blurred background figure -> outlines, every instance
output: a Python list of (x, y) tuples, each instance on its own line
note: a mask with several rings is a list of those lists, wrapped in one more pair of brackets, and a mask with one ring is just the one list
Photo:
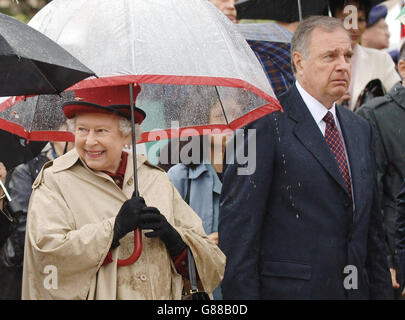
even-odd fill
[(400, 259), (399, 260), (399, 269), (400, 279), (402, 279), (401, 283), (402, 287), (402, 296), (405, 296), (405, 240), (405, 236), (404, 238), (405, 232), (405, 180), (404, 180), (400, 191), (397, 196), (396, 203), (396, 207), (398, 214), (398, 230), (396, 236), (396, 243), (398, 247), (399, 255)]
[(233, 23), (237, 23), (237, 14), (235, 6), (236, 0), (208, 0), (213, 4), (229, 18)]
[(252, 50), (254, 51), (264, 70), (277, 98), (289, 88), (292, 86), (295, 80), (291, 66), (291, 61), (290, 44), (293, 33), (298, 25), (298, 21), (290, 22), (277, 21), (268, 23), (255, 23), (237, 24), (238, 31), (244, 36)]
[[(22, 272), (24, 249), (27, 211), (32, 189), (32, 185), (45, 163), (58, 157), (64, 154), (73, 148), (73, 143), (63, 142), (51, 142), (46, 146), (41, 154), (29, 161), (16, 167), (10, 174), (8, 188), (11, 198), (19, 204), (23, 209), (22, 213), (18, 218), (18, 224), (12, 234), (9, 236), (0, 253), (0, 288), (0, 299), (13, 300), (21, 299), (22, 277)], [(60, 131), (67, 131), (66, 125), (61, 125)]]
[(388, 11), (387, 7), (384, 5), (377, 5), (372, 8), (369, 13), (367, 21), (367, 26), (362, 36), (361, 42), (362, 46), (369, 48), (380, 49), (385, 49), (389, 47), (389, 42), (390, 34), (388, 25), (385, 19), (387, 15)]
[[(384, 93), (392, 89), (393, 86), (401, 80), (395, 69), (395, 65), (388, 53), (378, 50), (364, 47), (360, 45), (360, 41), (367, 26), (367, 18), (371, 8), (369, 0), (335, 0), (330, 3), (331, 15), (342, 20), (345, 28), (350, 32), (352, 46), (354, 53), (352, 60), (351, 77), (351, 83), (349, 89), (345, 94), (337, 103), (345, 105), (353, 111), (359, 108), (359, 106), (365, 102), (365, 97), (369, 98), (379, 95), (384, 95)], [(375, 92), (377, 94), (367, 95), (368, 92)]]
[[(369, 121), (373, 128), (375, 141), (375, 151), (377, 170), (377, 176), (378, 196), (383, 212), (383, 218), (384, 228), (388, 242), (388, 260), (394, 288), (398, 289), (401, 282), (402, 276), (397, 277), (398, 263), (399, 265), (397, 250), (395, 243), (395, 235), (397, 231), (396, 221), (398, 213), (395, 208), (396, 197), (405, 178), (405, 94), (404, 79), (402, 82), (398, 82), (388, 94), (382, 97), (378, 97), (370, 100), (359, 109), (357, 113)], [(405, 45), (401, 46), (398, 69), (403, 80), (405, 77)], [(396, 296), (400, 297), (400, 290), (395, 290)], [(404, 234), (401, 242), (405, 242), (405, 236)], [(400, 228), (405, 231), (405, 226)]]

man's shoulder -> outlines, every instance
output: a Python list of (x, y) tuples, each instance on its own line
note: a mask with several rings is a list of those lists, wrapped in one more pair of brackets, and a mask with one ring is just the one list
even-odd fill
[(405, 88), (399, 83), (393, 87), (386, 95), (379, 97), (374, 98), (369, 100), (360, 107), (356, 112), (360, 116), (368, 118), (371, 113), (378, 114), (382, 112), (385, 113), (389, 112), (391, 109), (393, 104), (395, 104), (395, 100), (401, 100), (399, 101), (405, 100)]
[(368, 113), (373, 112), (378, 109), (386, 107), (393, 101), (391, 96), (387, 94), (387, 95), (382, 96), (371, 99), (362, 105), (356, 112), (356, 114), (361, 115), (365, 114), (363, 113)]

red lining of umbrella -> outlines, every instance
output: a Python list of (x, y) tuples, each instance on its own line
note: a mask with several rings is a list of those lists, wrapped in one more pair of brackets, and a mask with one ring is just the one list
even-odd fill
[[(195, 135), (202, 134), (204, 130), (217, 128), (223, 130), (227, 128), (233, 130), (242, 127), (255, 120), (265, 115), (273, 112), (277, 110), (282, 110), (281, 106), (276, 98), (272, 97), (261, 90), (244, 81), (238, 79), (214, 77), (186, 76), (143, 75), (125, 75), (123, 76), (118, 76), (99, 78), (85, 79), (67, 89), (66, 91), (73, 90), (96, 87), (115, 86), (133, 83), (165, 84), (184, 85), (203, 85), (222, 86), (239, 88), (243, 88), (258, 95), (269, 102), (269, 103), (253, 110), (241, 117), (235, 120), (228, 125), (211, 125), (187, 127), (179, 129), (180, 133), (191, 128), (194, 129)], [(22, 126), (4, 119), (0, 118), (0, 128), (20, 136), (28, 140), (39, 141), (74, 141), (74, 136), (71, 132), (51, 131), (36, 131), (28, 132)], [(142, 134), (142, 138), (139, 143), (155, 141), (150, 137), (166, 136), (171, 139), (173, 129), (165, 129), (161, 130), (157, 130), (152, 133), (148, 132)], [(26, 97), (18, 96), (16, 97), (11, 97), (0, 104), (0, 112), (11, 107)]]
[(86, 88), (109, 86), (115, 86), (133, 83), (137, 83), (142, 87), (142, 83), (155, 84), (187, 85), (200, 85), (221, 86), (228, 87), (243, 88), (270, 102), (275, 99), (275, 98), (245, 81), (239, 79), (219, 77), (189, 76), (161, 75), (125, 75), (121, 76), (117, 76), (86, 79), (81, 81), (66, 90), (76, 90)]
[[(98, 78), (85, 79), (65, 90), (66, 91), (79, 90), (79, 89), (123, 85), (133, 83), (137, 83), (142, 86), (142, 83), (157, 84), (188, 85), (204, 85), (243, 88), (270, 102), (277, 100), (263, 91), (255, 87), (244, 81), (239, 79), (216, 77), (190, 76), (151, 75), (126, 75), (122, 76), (117, 76)], [(25, 99), (25, 96), (18, 96), (16, 97), (11, 97), (0, 104), (0, 112), (9, 108), (16, 104), (17, 102)], [(282, 109), (280, 105), (278, 109)]]
[[(190, 136), (208, 134), (210, 130), (217, 129), (223, 130), (230, 129), (233, 131), (246, 125), (258, 119), (267, 114), (269, 114), (280, 109), (279, 103), (275, 99), (272, 103), (264, 105), (233, 121), (229, 125), (223, 124), (216, 124), (197, 126), (179, 128), (165, 129), (147, 132), (143, 132), (141, 140), (137, 143), (142, 143), (163, 140), (162, 137), (169, 138), (175, 137)], [(74, 141), (74, 136), (71, 132), (61, 131), (39, 131), (27, 132), (24, 128), (19, 125), (0, 118), (0, 128), (32, 141)]]
[(16, 97), (11, 97), (0, 104), (0, 112), (9, 108), (21, 101), (27, 98), (24, 96), (14, 96)]

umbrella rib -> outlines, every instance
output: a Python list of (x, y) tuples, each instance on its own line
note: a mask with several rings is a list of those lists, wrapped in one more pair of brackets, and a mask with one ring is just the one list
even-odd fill
[(58, 91), (49, 81), (45, 75), (40, 69), (37, 65), (33, 60), (28, 59), (30, 63), (32, 63), (43, 78), (48, 84), (55, 92), (56, 93), (58, 93)]
[(223, 104), (220, 97), (217, 87), (216, 85), (215, 88), (220, 104), (226, 121), (227, 126), (228, 124), (229, 126), (229, 122), (226, 115)]
[(301, 0), (297, 0), (298, 10), (299, 17), (299, 21), (302, 21), (302, 13)]

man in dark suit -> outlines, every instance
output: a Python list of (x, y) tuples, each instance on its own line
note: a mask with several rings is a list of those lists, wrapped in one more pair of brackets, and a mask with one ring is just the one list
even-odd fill
[[(352, 112), (334, 104), (349, 87), (352, 49), (349, 35), (338, 20), (325, 16), (309, 18), (300, 23), (293, 37), (291, 50), (294, 70), (297, 81), (280, 99), (284, 112), (275, 112), (248, 125), (245, 130), (256, 130), (256, 171), (250, 175), (238, 175), (239, 164), (228, 164), (224, 171), (219, 222), (219, 245), (228, 258), (223, 283), (223, 299), (377, 299), (392, 298), (391, 282), (386, 257), (381, 214), (377, 207), (376, 196), (372, 133), (370, 125)], [(245, 138), (244, 145), (236, 145), (236, 153), (246, 149), (250, 139)]]

